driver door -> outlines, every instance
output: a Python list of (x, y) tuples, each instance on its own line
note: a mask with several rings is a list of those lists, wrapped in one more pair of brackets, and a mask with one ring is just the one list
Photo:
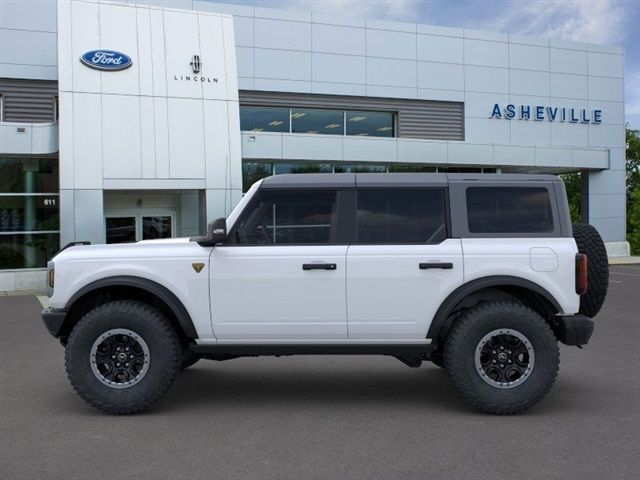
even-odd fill
[(211, 255), (210, 281), (212, 318), (215, 335), (221, 341), (248, 340), (347, 339), (346, 298), (346, 244), (339, 244), (336, 228), (339, 192), (335, 190), (288, 190), (262, 189), (253, 199), (230, 232), (228, 242), (214, 248)]

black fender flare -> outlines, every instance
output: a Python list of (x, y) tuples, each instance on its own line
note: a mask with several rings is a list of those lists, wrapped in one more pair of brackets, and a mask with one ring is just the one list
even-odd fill
[(479, 278), (466, 283), (454, 290), (443, 302), (435, 314), (427, 333), (427, 338), (435, 339), (450, 328), (451, 324), (449, 317), (456, 305), (457, 305), (468, 296), (486, 288), (508, 286), (524, 288), (534, 292), (540, 295), (552, 305), (556, 312), (560, 312), (562, 309), (559, 303), (546, 289), (531, 281), (519, 277), (502, 275)]
[(75, 302), (84, 296), (98, 289), (113, 286), (135, 287), (145, 291), (161, 299), (169, 308), (177, 320), (183, 332), (187, 338), (194, 339), (199, 338), (190, 316), (183, 304), (170, 290), (154, 281), (139, 277), (133, 276), (112, 276), (100, 279), (90, 283), (81, 288), (70, 298), (65, 307), (67, 309), (71, 308)]

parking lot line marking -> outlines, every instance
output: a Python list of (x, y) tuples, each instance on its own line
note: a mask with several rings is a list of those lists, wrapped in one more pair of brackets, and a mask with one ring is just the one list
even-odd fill
[(49, 305), (49, 299), (47, 296), (41, 295), (36, 295), (36, 297), (43, 307), (43, 308), (47, 308)]
[(622, 283), (621, 281), (611, 280), (609, 280), (609, 283)]

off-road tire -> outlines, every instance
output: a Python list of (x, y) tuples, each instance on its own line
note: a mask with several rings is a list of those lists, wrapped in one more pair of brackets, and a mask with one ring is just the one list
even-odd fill
[(580, 253), (586, 254), (588, 258), (588, 267), (587, 271), (588, 281), (588, 285), (587, 292), (580, 297), (580, 307), (579, 312), (589, 317), (594, 317), (600, 310), (605, 300), (607, 292), (609, 280), (609, 275), (608, 258), (604, 242), (596, 229), (592, 226), (588, 224), (573, 224), (573, 235)]
[[(453, 385), (471, 405), (483, 412), (502, 415), (520, 413), (533, 406), (546, 395), (554, 383), (559, 369), (559, 349), (553, 332), (547, 323), (539, 314), (522, 304), (514, 301), (498, 301), (494, 302), (483, 302), (470, 309), (455, 322), (445, 341), (444, 360), (445, 368)], [(519, 385), (512, 388), (501, 389), (488, 384), (476, 370), (474, 359), (479, 343), (484, 336), (497, 329), (510, 329), (522, 333), (530, 342), (535, 356), (535, 362), (529, 377)]]
[[(173, 326), (158, 310), (142, 302), (123, 300), (102, 304), (86, 313), (73, 328), (66, 345), (65, 364), (69, 380), (79, 396), (92, 406), (108, 414), (131, 414), (141, 412), (147, 409), (165, 394), (174, 381), (179, 370), (182, 351), (178, 335)], [(90, 355), (93, 344), (102, 334), (113, 329), (129, 329), (141, 337), (149, 348), (149, 365), (145, 376), (136, 384), (126, 388), (119, 389), (111, 388), (100, 381), (91, 368)]]
[(437, 351), (433, 352), (430, 356), (429, 361), (430, 359), (431, 363), (440, 368), (444, 368), (444, 357), (442, 352), (440, 349)]
[(180, 369), (181, 371), (186, 369), (198, 362), (201, 358), (200, 356), (194, 353), (190, 350), (188, 345), (183, 346)]

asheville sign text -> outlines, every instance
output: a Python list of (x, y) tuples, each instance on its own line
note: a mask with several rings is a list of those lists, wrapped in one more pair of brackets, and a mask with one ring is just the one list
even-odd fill
[(538, 105), (536, 106), (507, 104), (503, 109), (497, 102), (493, 108), (491, 118), (505, 119), (510, 120), (514, 119), (543, 121), (591, 124), (600, 124), (602, 121), (602, 109), (596, 109), (592, 110)]

